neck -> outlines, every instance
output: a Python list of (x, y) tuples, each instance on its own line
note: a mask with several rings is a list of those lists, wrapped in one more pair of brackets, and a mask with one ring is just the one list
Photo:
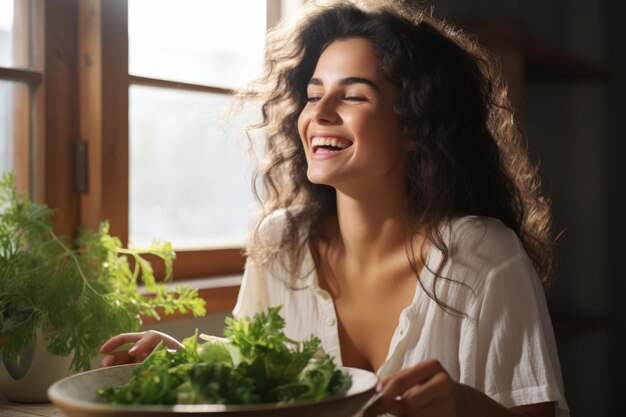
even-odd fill
[(406, 235), (404, 216), (405, 204), (404, 189), (403, 185), (392, 186), (387, 183), (386, 187), (374, 187), (358, 192), (348, 192), (337, 190), (337, 214), (336, 223), (339, 240), (342, 249), (347, 258), (352, 259), (362, 265), (375, 263), (404, 247)]

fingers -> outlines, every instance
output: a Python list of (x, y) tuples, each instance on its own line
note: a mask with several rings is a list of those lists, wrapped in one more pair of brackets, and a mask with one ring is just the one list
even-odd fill
[[(409, 415), (419, 412), (420, 417), (437, 416), (454, 416), (452, 409), (448, 409), (453, 402), (453, 399), (447, 397), (447, 391), (445, 388), (448, 376), (444, 373), (438, 373), (433, 378), (422, 385), (413, 386), (407, 391), (402, 396), (398, 401), (385, 411), (396, 416)], [(439, 401), (444, 399), (447, 401)]]
[(145, 331), (140, 333), (125, 333), (117, 335), (111, 338), (102, 345), (100, 349), (100, 353), (104, 354), (108, 354), (112, 352), (116, 349), (127, 343), (134, 343), (140, 340), (145, 334)]
[(114, 352), (106, 356), (102, 359), (100, 363), (100, 367), (106, 367), (126, 364), (135, 363), (135, 358), (128, 355), (127, 351), (121, 351), (117, 352)]
[(160, 333), (154, 332), (145, 332), (141, 338), (135, 342), (134, 346), (128, 350), (128, 354), (133, 357), (146, 356), (157, 346), (162, 339)]
[(143, 337), (136, 342), (134, 347), (129, 350), (130, 355), (136, 356), (140, 354), (149, 353), (162, 341), (167, 348), (177, 350), (184, 346), (174, 338), (164, 333), (158, 332), (150, 329), (149, 331), (145, 332)]
[(438, 361), (429, 360), (420, 363), (410, 368), (405, 369), (392, 376), (381, 381), (377, 387), (380, 395), (365, 412), (363, 417), (371, 417), (390, 412), (396, 415), (405, 415), (427, 405), (438, 397), (441, 381), (446, 382), (449, 378), (448, 374)]
[(377, 388), (379, 388), (379, 392), (388, 391), (397, 395), (401, 395), (411, 387), (417, 384), (422, 384), (428, 381), (434, 374), (441, 372), (446, 372), (438, 360), (425, 360), (412, 367), (406, 368), (393, 375), (382, 380)]
[(101, 361), (99, 365), (100, 368), (103, 368), (113, 366), (117, 363), (115, 363), (115, 358), (111, 356), (105, 356)]
[[(135, 333), (125, 333), (113, 337), (103, 344), (99, 351), (106, 356), (100, 363), (101, 367), (140, 362), (144, 360), (161, 341), (166, 347), (172, 349), (178, 349), (182, 347), (182, 344), (170, 336), (163, 333), (150, 330), (150, 331)], [(115, 351), (120, 347), (131, 342), (133, 345), (129, 350)]]

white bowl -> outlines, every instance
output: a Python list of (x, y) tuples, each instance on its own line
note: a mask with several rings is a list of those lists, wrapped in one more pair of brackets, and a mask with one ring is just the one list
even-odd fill
[(111, 405), (103, 403), (96, 392), (100, 388), (123, 385), (130, 379), (134, 364), (99, 369), (77, 374), (61, 380), (52, 385), (48, 391), (48, 397), (53, 403), (70, 417), (119, 417), (123, 416), (142, 417), (156, 416), (160, 417), (169, 416), (178, 417), (189, 414), (196, 416), (254, 417), (280, 417), (287, 416), (310, 417), (318, 416), (333, 417), (351, 416), (358, 412), (373, 395), (378, 379), (374, 373), (356, 368), (342, 368), (352, 376), (352, 385), (345, 395), (319, 402), (307, 401), (284, 404), (226, 405), (213, 404), (199, 405), (150, 406), (132, 405)]

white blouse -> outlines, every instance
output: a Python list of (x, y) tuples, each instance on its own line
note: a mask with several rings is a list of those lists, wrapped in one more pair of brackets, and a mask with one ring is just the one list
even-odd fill
[[(440, 275), (449, 279), (437, 279), (437, 297), (450, 307), (467, 314), (461, 318), (446, 312), (433, 301), (418, 282), (412, 303), (402, 311), (385, 360), (376, 373), (382, 378), (427, 359), (438, 359), (453, 379), (476, 388), (507, 407), (552, 401), (556, 401), (556, 417), (569, 416), (554, 335), (543, 289), (539, 279), (517, 236), (499, 221), (491, 218), (469, 216), (454, 220), (442, 231), (449, 250), (449, 257)], [(276, 261), (260, 265), (248, 260), (236, 307), (232, 313), (236, 316), (248, 316), (273, 306), (283, 305), (282, 314), (286, 321), (285, 335), (296, 340), (302, 340), (314, 335), (320, 338), (324, 349), (342, 365), (336, 314), (332, 298), (328, 292), (320, 288), (312, 255), (308, 250), (300, 268), (302, 279), (296, 283), (297, 290), (288, 284), (290, 275)], [(442, 259), (442, 253), (432, 246), (420, 278), (428, 291), (432, 293), (434, 278)], [(285, 222), (284, 212), (277, 212), (265, 221), (261, 229), (264, 237), (270, 241), (279, 242)]]

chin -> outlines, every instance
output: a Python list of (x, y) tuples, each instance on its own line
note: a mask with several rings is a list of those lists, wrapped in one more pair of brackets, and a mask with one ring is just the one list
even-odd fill
[(313, 174), (308, 172), (307, 177), (310, 182), (314, 184), (323, 185), (333, 186), (329, 178), (325, 177), (327, 176)]

